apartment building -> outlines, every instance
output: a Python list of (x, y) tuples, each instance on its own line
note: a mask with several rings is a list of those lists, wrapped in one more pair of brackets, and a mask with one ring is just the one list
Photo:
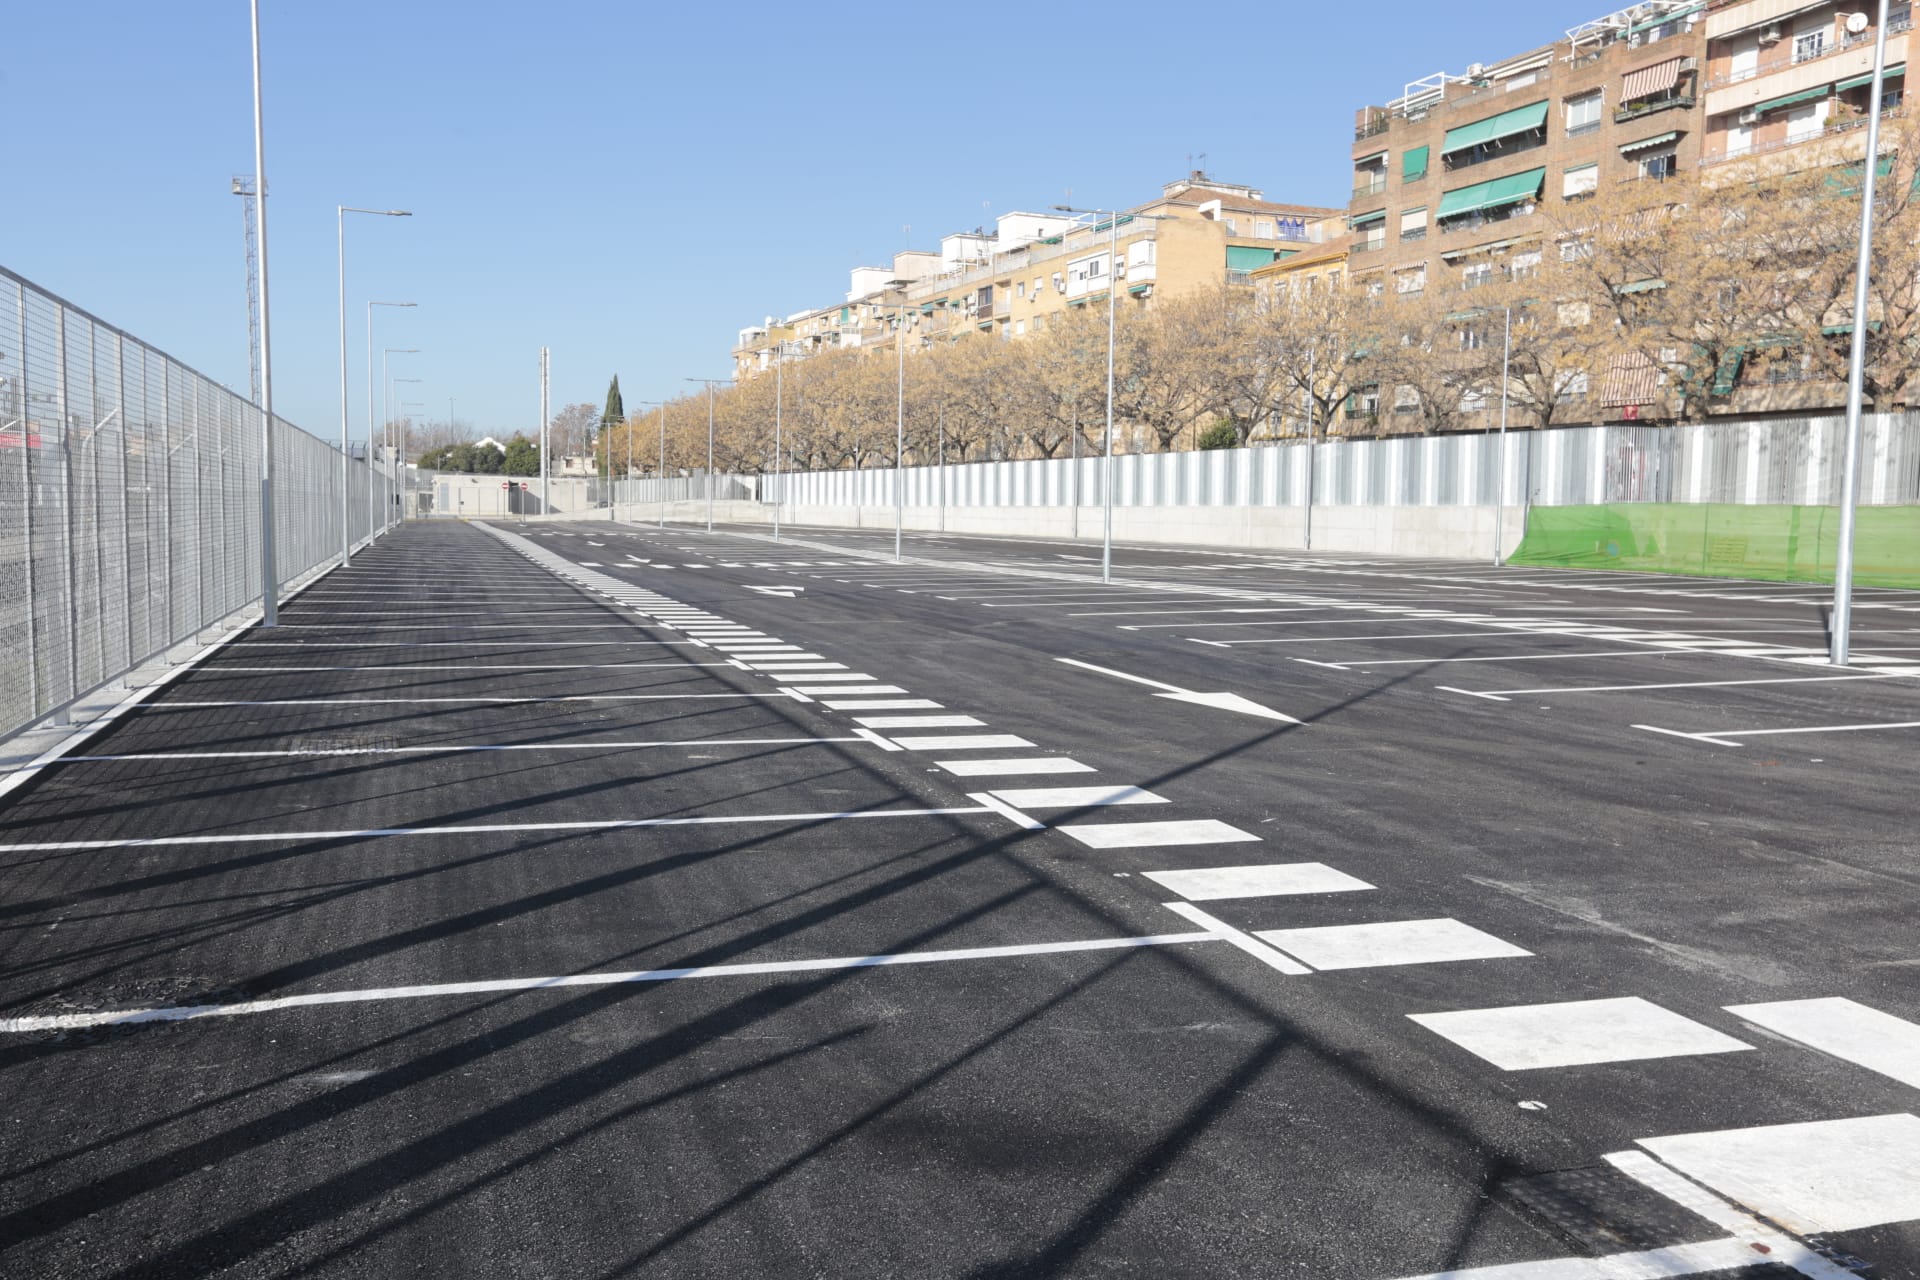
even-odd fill
[(1576, 200), (1614, 183), (1656, 181), (1700, 162), (1702, 142), (1701, 78), (1706, 46), (1707, 5), (1685, 0), (1651, 0), (1570, 29), (1559, 41), (1498, 62), (1471, 65), (1460, 76), (1443, 72), (1406, 84), (1399, 98), (1355, 113), (1349, 257), (1352, 281), (1372, 294), (1419, 292), (1431, 281), (1472, 287), (1504, 270), (1523, 270), (1545, 250), (1539, 212), (1550, 202)]
[[(1708, 182), (1736, 176), (1753, 164), (1790, 169), (1857, 161), (1863, 156), (1879, 5), (1865, 1), (1813, 3), (1800, 0), (1721, 0), (1704, 14), (1704, 140), (1700, 159)], [(1909, 2), (1890, 5), (1883, 111), (1901, 113), (1911, 19)]]
[(1118, 305), (1147, 308), (1153, 300), (1206, 288), (1251, 286), (1256, 271), (1344, 233), (1343, 210), (1268, 201), (1260, 189), (1216, 180), (1199, 171), (1163, 186), (1160, 196), (1112, 216), (1017, 212), (1000, 216), (991, 234), (983, 228), (944, 237), (940, 252), (898, 255), (891, 273), (856, 268), (844, 303), (743, 329), (733, 353), (739, 377), (766, 371), (776, 359), (800, 358), (828, 347), (887, 346), (904, 327), (910, 353), (972, 335), (1012, 341), (1042, 332), (1068, 311), (1106, 304), (1111, 290)]

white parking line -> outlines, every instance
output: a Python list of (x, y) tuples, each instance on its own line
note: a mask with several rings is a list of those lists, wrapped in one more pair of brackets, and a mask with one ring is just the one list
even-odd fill
[(433, 836), (467, 837), (478, 834), (519, 834), (566, 831), (593, 832), (664, 827), (931, 817), (977, 814), (994, 811), (984, 805), (969, 807), (632, 819), (618, 819), (547, 823), (479, 824), (201, 835), (186, 835), (0, 844), (0, 853), (59, 852), (130, 848), (275, 843), (296, 841)]
[(231, 1017), (341, 1004), (466, 995), (538, 991), (718, 977), (736, 977), (859, 969), (1190, 944), (1223, 940), (1209, 931), (1143, 936), (816, 959), (709, 965), (681, 968), (502, 979), (323, 992), (229, 1003), (0, 1018), (0, 1033), (14, 1034), (38, 1031)]
[(1863, 723), (1775, 728), (1733, 729), (1691, 733), (1649, 725), (1635, 724), (1634, 728), (1720, 745), (1739, 746), (1744, 744), (1731, 740), (1766, 736), (1892, 730), (1920, 728), (1920, 721)]
[(466, 753), (612, 750), (685, 747), (774, 746), (856, 742), (865, 740), (855, 737), (797, 738), (715, 739), (672, 741), (614, 741), (573, 743), (488, 744), (386, 747), (298, 748), (264, 750), (134, 753), (106, 755), (75, 755), (62, 758), (59, 764), (167, 760), (197, 760), (390, 755), (432, 755)]

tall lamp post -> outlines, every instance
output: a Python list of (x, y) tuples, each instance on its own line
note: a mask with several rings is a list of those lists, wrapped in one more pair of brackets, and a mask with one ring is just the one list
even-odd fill
[(390, 477), (390, 497), (387, 506), (387, 517), (383, 524), (389, 528), (396, 522), (394, 512), (401, 507), (400, 458), (406, 456), (404, 437), (398, 425), (403, 416), (405, 405), (398, 401), (398, 383), (421, 383), (423, 379), (415, 378), (389, 377), (387, 381), (387, 395), (384, 413), (383, 447), (386, 453)]
[(367, 304), (366, 353), (367, 403), (367, 457), (369, 469), (369, 538), (373, 537), (378, 527), (378, 522), (371, 518), (377, 500), (373, 492), (375, 487), (372, 469), (375, 433), (374, 429), (375, 391), (373, 363), (374, 338), (373, 327), (373, 308), (379, 306), (410, 309), (417, 306), (414, 302), (393, 302), (368, 300)]
[(262, 627), (277, 627), (277, 570), (274, 544), (271, 356), (267, 221), (267, 178), (264, 160), (264, 132), (259, 0), (250, 0), (255, 178), (258, 195), (256, 223), (259, 252), (260, 339), (262, 411), (261, 422), (261, 517)]
[(1862, 162), (1862, 206), (1853, 303), (1839, 537), (1836, 557), (1830, 657), (1831, 664), (1844, 667), (1849, 661), (1856, 515), (1859, 487), (1859, 457), (1861, 449), (1863, 387), (1875, 197), (1889, 17), (1889, 0), (1879, 0), (1865, 156)]
[[(897, 564), (903, 560), (904, 460), (904, 376), (908, 307), (912, 304), (901, 302), (870, 302), (863, 304), (877, 308), (892, 308), (897, 314), (895, 337), (897, 364), (896, 432), (893, 485), (895, 501), (895, 560)], [(907, 282), (894, 281), (890, 287), (898, 287)]]
[[(1118, 265), (1117, 258), (1117, 228), (1122, 216), (1121, 212), (1085, 209), (1064, 205), (1054, 205), (1056, 211), (1107, 218), (1110, 244), (1107, 267), (1108, 324), (1105, 443), (1103, 471), (1103, 526), (1102, 583), (1111, 583), (1113, 493), (1114, 489), (1113, 418), (1115, 379), (1115, 348)], [(1168, 220), (1162, 215), (1133, 214), (1127, 217), (1145, 220)]]
[[(390, 478), (391, 459), (387, 458), (379, 493), (370, 492), (370, 511), (376, 501), (384, 507), (391, 505), (387, 493), (387, 482)], [(381, 371), (383, 390), (388, 387), (387, 359), (390, 354), (416, 354), (420, 350), (409, 348), (403, 349), (390, 348), (382, 350)], [(380, 519), (373, 522), (373, 529), (384, 529), (386, 522), (384, 509)], [(368, 449), (370, 462), (372, 457), (374, 438), (370, 427)], [(383, 423), (381, 434), (384, 449), (386, 431)], [(390, 416), (391, 411), (383, 399), (383, 409)]]
[(346, 277), (344, 253), (344, 218), (346, 213), (391, 217), (410, 217), (412, 212), (404, 210), (379, 210), (337, 205), (337, 229), (340, 418), (342, 553), (341, 560), (343, 565), (351, 563), (350, 500), (350, 460), (348, 454), (348, 397), (346, 297)]
[(711, 535), (714, 525), (714, 427), (715, 411), (714, 389), (716, 385), (731, 385), (732, 379), (716, 379), (686, 378), (682, 380), (702, 383), (706, 386), (708, 402), (708, 464), (706, 473), (707, 507), (707, 530)]

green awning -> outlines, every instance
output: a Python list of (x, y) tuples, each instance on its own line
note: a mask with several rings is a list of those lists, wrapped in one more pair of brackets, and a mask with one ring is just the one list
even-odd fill
[(1428, 170), (1430, 147), (1424, 145), (1419, 147), (1409, 149), (1403, 153), (1403, 181), (1410, 181), (1420, 177), (1424, 177)]
[(1667, 288), (1667, 282), (1660, 278), (1653, 278), (1629, 283), (1615, 287), (1614, 293), (1622, 295), (1636, 294)]
[[(1836, 91), (1844, 91), (1862, 87), (1869, 85), (1873, 79), (1872, 74), (1868, 73), (1837, 83), (1834, 87)], [(1906, 68), (1904, 62), (1886, 67), (1884, 74), (1886, 79), (1903, 76)]]
[[(1821, 332), (1823, 336), (1829, 336), (1852, 335), (1854, 325), (1850, 322), (1823, 326)], [(1883, 322), (1879, 320), (1870, 320), (1868, 326), (1869, 332), (1877, 332), (1881, 329)]]
[(1388, 155), (1387, 151), (1382, 149), (1357, 158), (1352, 162), (1356, 168), (1368, 165), (1377, 160), (1382, 160)]
[(1705, 2), (1644, 21), (1627, 28), (1629, 36), (1643, 33), (1663, 25), (1677, 21), (1697, 13), (1706, 7)]
[(1676, 130), (1620, 145), (1618, 149), (1622, 155), (1649, 148), (1677, 141), (1682, 134)]
[(1151, 290), (1153, 286), (1151, 282), (1147, 282), (1130, 286), (1127, 291), (1130, 295), (1139, 295)]
[(1387, 215), (1385, 208), (1356, 216), (1350, 220), (1350, 228), (1358, 229), (1376, 222), (1384, 222)]
[(1724, 351), (1716, 369), (1712, 386), (1712, 394), (1719, 396), (1729, 395), (1733, 390), (1748, 348), (1744, 345), (1736, 345)]
[(1444, 193), (1436, 213), (1436, 219), (1443, 219), (1515, 203), (1534, 198), (1538, 195), (1546, 172), (1544, 166), (1520, 173)]
[(1510, 110), (1488, 118), (1448, 130), (1443, 139), (1442, 154), (1446, 155), (1475, 146), (1545, 127), (1549, 105), (1545, 100)]
[(1829, 94), (1829, 86), (1822, 85), (1817, 87), (1763, 102), (1756, 105), (1753, 109), (1756, 113), (1765, 113), (1785, 107), (1813, 100), (1826, 98)]
[(1229, 245), (1226, 249), (1226, 266), (1228, 270), (1241, 271), (1251, 271), (1271, 264), (1274, 260), (1274, 251), (1266, 248), (1235, 246)]

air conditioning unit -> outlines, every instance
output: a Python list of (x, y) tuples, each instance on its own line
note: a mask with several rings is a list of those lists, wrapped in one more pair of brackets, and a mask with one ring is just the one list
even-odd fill
[(1763, 29), (1759, 37), (1759, 44), (1764, 45), (1775, 44), (1781, 41), (1783, 37), (1782, 28), (1776, 24)]
[(1637, 47), (1641, 45), (1643, 41), (1643, 37), (1641, 33), (1635, 32), (1629, 34), (1627, 41), (1630, 47)]
[(1751, 107), (1741, 110), (1736, 118), (1737, 125), (1750, 126), (1758, 123), (1760, 113), (1756, 107)]

